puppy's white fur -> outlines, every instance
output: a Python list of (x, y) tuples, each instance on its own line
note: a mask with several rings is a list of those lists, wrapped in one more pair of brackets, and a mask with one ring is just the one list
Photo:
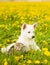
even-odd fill
[[(30, 50), (30, 46), (33, 50), (40, 50), (39, 45), (38, 47), (35, 41), (34, 38), (31, 37), (35, 36), (34, 31), (35, 33), (35, 28), (37, 24), (38, 23), (36, 23), (32, 25), (31, 25), (24, 23), (21, 28), (21, 34), (17, 42), (18, 43), (22, 43), (25, 47), (26, 45), (26, 51), (29, 51)], [(15, 45), (15, 43), (13, 43), (11, 44), (5, 48), (1, 48), (1, 52), (4, 53), (4, 52), (8, 52), (11, 47)]]

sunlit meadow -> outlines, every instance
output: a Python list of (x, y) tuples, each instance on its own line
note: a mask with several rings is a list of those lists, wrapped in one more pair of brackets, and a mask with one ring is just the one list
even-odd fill
[(21, 31), (21, 27), (24, 22), (28, 23), (29, 24), (35, 24), (33, 23), (38, 22), (38, 24), (35, 30), (35, 39), (37, 43), (37, 46), (38, 44), (41, 49), (41, 53), (40, 51), (35, 51), (31, 50), (26, 53), (16, 52), (15, 51), (14, 55), (2, 54), (0, 51), (0, 65), (50, 65), (50, 3), (17, 3), (13, 2), (15, 3), (0, 3), (0, 48), (4, 47), (16, 41), (17, 41)]

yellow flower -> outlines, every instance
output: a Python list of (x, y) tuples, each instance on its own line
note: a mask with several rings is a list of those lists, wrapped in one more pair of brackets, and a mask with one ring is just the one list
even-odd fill
[(14, 15), (14, 18), (16, 18), (16, 15)]
[(42, 35), (44, 33), (41, 32), (38, 34)]
[(23, 55), (21, 55), (20, 58), (23, 59)]
[(5, 27), (8, 31), (9, 29), (8, 25), (5, 25)]
[(18, 29), (20, 26), (21, 25), (18, 25)]
[(6, 59), (4, 59), (4, 65), (8, 65), (8, 63)]
[(18, 61), (19, 61), (20, 57), (19, 56), (15, 56), (15, 60)]
[(7, 60), (6, 62), (5, 60), (4, 65), (8, 65)]
[(21, 65), (25, 65), (27, 64), (23, 64)]
[(46, 16), (46, 20), (50, 20), (50, 16)]
[(43, 42), (44, 44), (48, 44), (44, 39)]
[(37, 60), (36, 59), (35, 64), (40, 64), (40, 62), (41, 61)]
[(39, 29), (40, 30), (42, 30), (41, 26)]
[(48, 62), (48, 60), (46, 59), (42, 61), (44, 62), (42, 63), (47, 64)]
[(10, 43), (10, 40), (8, 39), (5, 41), (8, 43)]
[(48, 27), (48, 24), (43, 24), (47, 27)]
[(0, 44), (0, 47), (2, 47), (2, 44)]
[(43, 19), (42, 18), (38, 20), (39, 25), (40, 24), (43, 23)]
[(7, 20), (7, 16), (6, 17), (5, 15), (4, 20)]
[(45, 51), (48, 51), (48, 48), (44, 48), (41, 50)]
[(28, 60), (27, 62), (28, 64), (32, 63), (32, 60)]
[(13, 24), (13, 26), (16, 26), (18, 23), (18, 21), (15, 21)]
[(38, 20), (38, 23), (41, 23), (41, 20)]
[(3, 24), (1, 25), (0, 26), (2, 28), (4, 28), (6, 26)]
[(23, 21), (24, 17), (23, 16), (20, 17)]
[(2, 48), (6, 47), (4, 46), (3, 44)]
[(45, 51), (44, 53), (46, 56), (50, 56), (50, 52), (49, 51)]
[(21, 22), (23, 24), (25, 22), (24, 18)]
[(3, 65), (8, 65), (7, 61), (3, 63), (5, 64)]

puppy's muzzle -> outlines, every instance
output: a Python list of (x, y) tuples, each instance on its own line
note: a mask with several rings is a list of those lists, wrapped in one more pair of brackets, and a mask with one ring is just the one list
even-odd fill
[(32, 38), (35, 38), (35, 36), (32, 36)]

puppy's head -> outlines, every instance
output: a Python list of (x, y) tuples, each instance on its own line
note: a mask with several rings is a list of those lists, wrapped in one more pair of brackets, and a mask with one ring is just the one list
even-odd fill
[(35, 23), (32, 25), (31, 25), (24, 23), (22, 26), (21, 33), (23, 36), (29, 39), (33, 39), (35, 36), (34, 32), (36, 27), (37, 23)]

